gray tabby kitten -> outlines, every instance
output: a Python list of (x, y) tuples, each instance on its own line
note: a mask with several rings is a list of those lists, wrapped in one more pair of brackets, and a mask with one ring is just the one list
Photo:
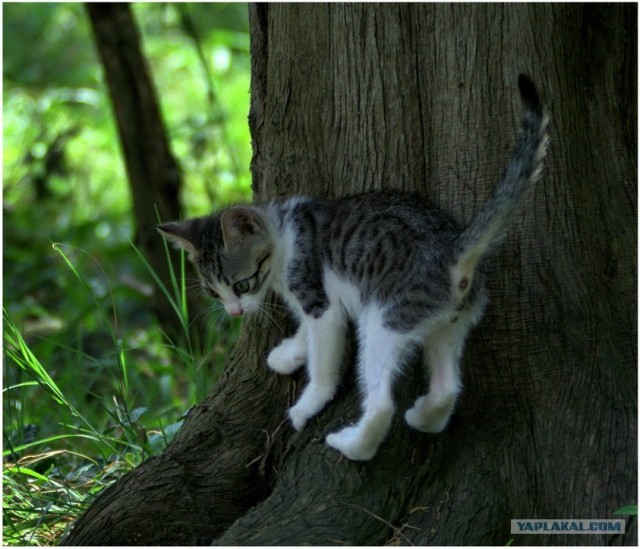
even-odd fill
[(186, 249), (201, 278), (205, 291), (221, 302), (232, 317), (259, 310), (269, 289), (281, 296), (299, 320), (298, 332), (275, 347), (267, 358), (268, 367), (281, 374), (290, 374), (306, 363), (310, 381), (288, 414), (295, 429), (299, 430), (334, 397), (339, 381), (347, 318), (355, 320), (359, 345), (359, 372), (364, 401), (360, 421), (327, 436), (326, 443), (352, 460), (371, 460), (390, 427), (395, 407), (392, 395), (392, 383), (413, 348), (424, 346), (423, 363), (430, 376), (429, 389), (405, 414), (405, 421), (414, 429), (435, 434), (446, 428), (461, 388), (459, 361), (468, 332), (481, 319), (487, 300), (481, 261), (500, 243), (531, 185), (540, 177), (548, 139), (548, 120), (532, 81), (522, 74), (518, 81), (524, 109), (521, 133), (509, 158), (503, 176), (488, 201), (465, 230), (459, 231), (447, 215), (431, 206), (419, 195), (386, 190), (333, 200), (301, 197), (259, 205), (234, 206), (210, 216), (159, 226), (168, 239)]

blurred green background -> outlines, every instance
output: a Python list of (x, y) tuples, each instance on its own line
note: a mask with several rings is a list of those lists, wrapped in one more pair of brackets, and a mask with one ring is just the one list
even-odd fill
[[(148, 306), (153, 280), (131, 243), (135, 232), (128, 184), (108, 94), (83, 3), (3, 3), (3, 302), (4, 306), (3, 417), (3, 443), (5, 466), (5, 543), (27, 542), (26, 530), (16, 526), (21, 518), (6, 511), (20, 505), (6, 486), (16, 482), (15, 463), (30, 456), (29, 468), (49, 482), (75, 478), (90, 465), (94, 480), (103, 475), (108, 464), (121, 463), (124, 471), (164, 446), (188, 409), (211, 389), (239, 327), (213, 314), (209, 326), (206, 354), (167, 340)], [(184, 187), (181, 198), (187, 216), (202, 215), (226, 203), (250, 199), (250, 137), (248, 127), (250, 72), (247, 4), (147, 3), (132, 5), (161, 108), (172, 152), (181, 166)], [(65, 405), (31, 361), (36, 361), (67, 401)], [(32, 354), (21, 367), (14, 353), (25, 357), (20, 338)], [(39, 512), (27, 519), (36, 525)], [(31, 493), (38, 477), (30, 477)]]

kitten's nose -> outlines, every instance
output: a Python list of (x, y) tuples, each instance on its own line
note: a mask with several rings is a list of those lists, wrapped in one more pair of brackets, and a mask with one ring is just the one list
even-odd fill
[(237, 317), (243, 315), (244, 311), (241, 305), (236, 307), (230, 308), (228, 310), (229, 315), (233, 317)]

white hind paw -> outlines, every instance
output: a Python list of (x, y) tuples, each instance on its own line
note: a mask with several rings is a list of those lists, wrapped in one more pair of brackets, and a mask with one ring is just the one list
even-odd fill
[(444, 395), (434, 399), (430, 392), (428, 395), (418, 398), (413, 407), (405, 413), (405, 419), (408, 425), (417, 430), (428, 433), (441, 433), (446, 427), (452, 414), (455, 404), (457, 395)]
[(327, 435), (326, 440), (327, 444), (338, 451), (351, 460), (360, 461), (368, 461), (375, 455), (378, 448), (379, 442), (368, 438), (361, 428), (358, 425), (344, 428), (338, 432)]

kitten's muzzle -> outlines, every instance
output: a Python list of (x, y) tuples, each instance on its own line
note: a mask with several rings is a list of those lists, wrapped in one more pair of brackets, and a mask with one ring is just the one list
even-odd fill
[(238, 317), (243, 315), (244, 314), (244, 310), (242, 306), (238, 305), (239, 306), (230, 306), (226, 309), (228, 314), (233, 317)]

